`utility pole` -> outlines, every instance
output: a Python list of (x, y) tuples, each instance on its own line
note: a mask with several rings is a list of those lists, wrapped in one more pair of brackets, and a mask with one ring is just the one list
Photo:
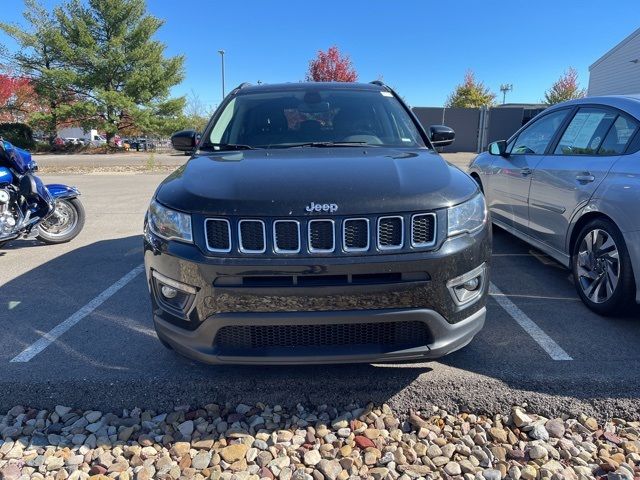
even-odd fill
[(224, 99), (225, 95), (225, 71), (224, 60), (225, 50), (218, 50), (218, 52), (221, 56), (221, 68), (222, 88), (222, 99)]
[(506, 100), (506, 96), (507, 92), (509, 92), (513, 90), (513, 85), (511, 84), (503, 84), (500, 86), (500, 90), (503, 94), (503, 100), (502, 104), (505, 104)]

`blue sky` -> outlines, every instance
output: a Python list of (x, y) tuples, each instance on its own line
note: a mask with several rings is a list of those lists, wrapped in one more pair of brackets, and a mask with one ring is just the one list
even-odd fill
[[(227, 90), (244, 81), (272, 83), (303, 80), (309, 61), (319, 49), (325, 49), (334, 44), (350, 55), (362, 81), (370, 81), (381, 76), (413, 106), (440, 106), (469, 68), (497, 94), (501, 83), (512, 83), (515, 90), (506, 96), (508, 102), (539, 102), (545, 89), (570, 66), (577, 68), (582, 86), (588, 85), (588, 66), (640, 26), (640, 17), (629, 13), (638, 11), (637, 0), (617, 0), (613, 2), (542, 0), (531, 1), (509, 0), (465, 0), (396, 2), (335, 0), (308, 2), (249, 0), (241, 2), (223, 2), (212, 0), (148, 0), (149, 11), (167, 22), (157, 35), (167, 46), (167, 54), (185, 54), (186, 78), (173, 92), (180, 95), (195, 91), (207, 105), (218, 104), (221, 94), (219, 49), (226, 50), (225, 62)], [(2, 0), (2, 16), (5, 21), (21, 21), (22, 0)], [(16, 46), (0, 32), (0, 42), (12, 49)], [(58, 5), (60, 1), (42, 0), (46, 6)]]

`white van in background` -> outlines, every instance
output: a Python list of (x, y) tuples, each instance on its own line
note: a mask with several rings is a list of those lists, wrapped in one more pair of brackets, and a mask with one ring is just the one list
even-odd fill
[(93, 146), (98, 146), (106, 144), (106, 138), (99, 134), (96, 129), (85, 130), (80, 127), (69, 127), (58, 130), (58, 136), (64, 139), (70, 139), (70, 138), (82, 140), (85, 145), (89, 144)]

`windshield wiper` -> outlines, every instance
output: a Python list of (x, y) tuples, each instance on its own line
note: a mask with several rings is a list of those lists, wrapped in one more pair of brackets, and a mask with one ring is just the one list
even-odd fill
[(285, 145), (280, 146), (285, 148), (308, 147), (325, 148), (330, 147), (351, 147), (374, 146), (378, 146), (367, 142), (351, 142), (347, 141), (343, 142), (333, 142), (327, 141), (325, 142), (306, 142), (304, 143)]
[(218, 151), (233, 150), (252, 150), (256, 148), (249, 145), (240, 144), (220, 143), (215, 143), (207, 142), (200, 146), (200, 150)]

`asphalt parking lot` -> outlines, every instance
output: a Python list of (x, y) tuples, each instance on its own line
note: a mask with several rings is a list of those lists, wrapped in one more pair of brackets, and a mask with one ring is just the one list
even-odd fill
[(395, 365), (364, 365), (297, 367), (204, 366), (180, 357), (161, 346), (154, 333), (147, 291), (142, 270), (142, 219), (150, 197), (165, 174), (102, 174), (86, 175), (44, 176), (45, 181), (75, 184), (81, 189), (88, 217), (84, 232), (73, 242), (58, 246), (45, 246), (29, 240), (13, 241), (0, 251), (0, 410), (19, 404), (50, 407), (58, 403), (110, 411), (133, 406), (161, 409), (183, 404), (203, 404), (213, 401), (283, 404), (307, 403), (345, 405), (351, 402), (382, 401), (403, 409), (434, 404), (450, 408), (473, 408), (497, 412), (522, 401), (541, 412), (591, 413), (600, 417), (640, 417), (640, 321), (632, 311), (627, 318), (602, 318), (589, 311), (578, 299), (568, 272), (548, 257), (499, 229), (494, 229), (492, 288), (485, 328), (469, 346), (438, 361)]

